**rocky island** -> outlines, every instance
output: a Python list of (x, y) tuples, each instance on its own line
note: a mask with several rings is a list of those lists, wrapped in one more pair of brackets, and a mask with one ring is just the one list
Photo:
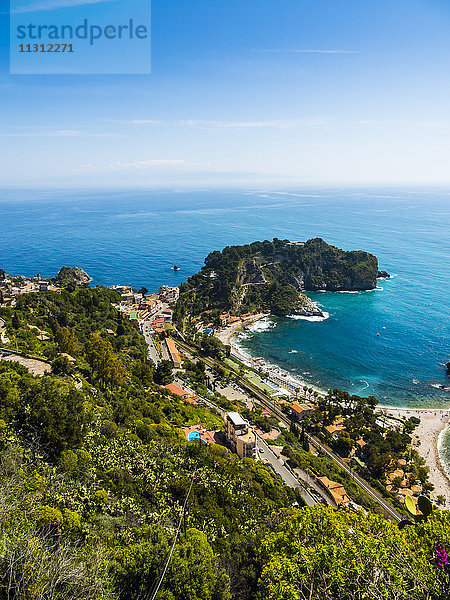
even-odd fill
[(330, 245), (320, 238), (311, 239), (305, 243), (275, 239), (271, 241), (256, 242), (242, 246), (230, 246), (221, 251), (216, 251), (209, 254), (201, 271), (191, 277), (181, 287), (175, 315), (180, 326), (184, 328), (193, 319), (206, 312), (210, 321), (219, 320), (222, 313), (239, 315), (265, 311), (278, 316), (295, 315), (310, 317), (324, 317), (323, 312), (303, 293), (307, 291), (353, 291), (375, 289), (379, 275), (377, 257), (365, 251), (345, 251)]
[(57, 275), (50, 279), (50, 282), (55, 285), (64, 287), (72, 283), (80, 287), (88, 287), (90, 283), (91, 279), (89, 275), (82, 269), (78, 267), (71, 267), (63, 266), (60, 270)]

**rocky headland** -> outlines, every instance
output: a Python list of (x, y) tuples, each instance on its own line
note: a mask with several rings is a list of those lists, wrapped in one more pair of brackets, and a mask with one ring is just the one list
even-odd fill
[(175, 319), (182, 329), (207, 312), (209, 321), (220, 323), (220, 314), (228, 313), (235, 315), (251, 314), (264, 312), (279, 316), (294, 315), (309, 317), (325, 317), (324, 313), (303, 293), (309, 291), (360, 291), (376, 289), (378, 274), (387, 272), (378, 270), (378, 259), (366, 251), (345, 251), (328, 244), (319, 237), (305, 242), (296, 242), (276, 239), (269, 241), (257, 242), (242, 246), (230, 246), (221, 251), (216, 251), (209, 254), (201, 271), (191, 277), (181, 286), (180, 295), (175, 312)]

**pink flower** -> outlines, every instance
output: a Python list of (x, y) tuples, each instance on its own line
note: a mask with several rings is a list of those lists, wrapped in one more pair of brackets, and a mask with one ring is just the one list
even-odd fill
[(444, 545), (440, 543), (436, 546), (435, 552), (434, 561), (437, 566), (441, 567), (445, 567), (449, 561), (449, 557), (446, 550)]

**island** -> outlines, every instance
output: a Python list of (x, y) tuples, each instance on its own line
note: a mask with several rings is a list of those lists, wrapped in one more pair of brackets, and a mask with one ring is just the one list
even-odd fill
[(210, 321), (218, 320), (223, 312), (238, 315), (266, 312), (278, 316), (294, 315), (323, 318), (325, 313), (303, 293), (307, 291), (358, 291), (375, 289), (379, 274), (377, 257), (365, 251), (345, 251), (328, 244), (320, 237), (303, 242), (275, 239), (271, 241), (255, 242), (249, 245), (229, 246), (221, 251), (214, 251), (207, 256), (204, 267), (181, 286), (175, 317), (182, 329), (189, 325), (189, 321), (208, 311)]

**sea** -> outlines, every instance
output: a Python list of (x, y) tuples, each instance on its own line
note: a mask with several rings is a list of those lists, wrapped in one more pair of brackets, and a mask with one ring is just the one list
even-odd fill
[[(444, 364), (450, 360), (450, 189), (370, 188), (179, 189), (142, 190), (32, 190), (0, 189), (0, 267), (13, 274), (52, 276), (64, 265), (82, 267), (92, 278), (92, 285), (130, 284), (156, 291), (161, 284), (178, 285), (200, 269), (207, 253), (230, 245), (275, 238), (304, 241), (315, 236), (346, 250), (363, 249), (377, 255), (380, 267), (391, 274), (392, 278), (379, 280), (377, 290), (354, 293), (310, 293), (310, 297), (322, 307), (328, 318), (321, 320), (282, 318), (267, 319), (241, 335), (237, 341), (243, 351), (279, 367), (319, 389), (340, 388), (355, 394), (376, 396), (381, 404), (425, 408), (450, 407), (450, 382)], [(450, 435), (445, 441), (450, 461)]]

